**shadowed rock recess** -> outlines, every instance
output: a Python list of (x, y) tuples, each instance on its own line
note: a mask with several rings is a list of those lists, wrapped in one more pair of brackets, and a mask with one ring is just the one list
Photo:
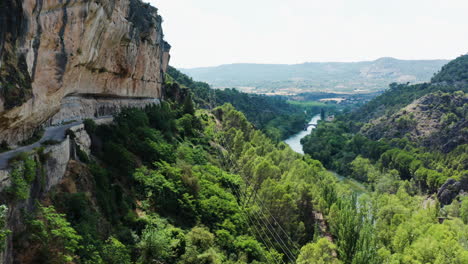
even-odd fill
[[(130, 98), (160, 99), (163, 94), (162, 90), (164, 74), (168, 65), (170, 45), (163, 40), (162, 21), (155, 8), (138, 0), (47, 0), (7, 0), (0, 3), (0, 106), (0, 139), (14, 144), (29, 137), (38, 126), (51, 119), (58, 112), (64, 112), (62, 99), (70, 95), (91, 94), (102, 97), (117, 98), (117, 97)], [(64, 120), (71, 117), (63, 116)]]

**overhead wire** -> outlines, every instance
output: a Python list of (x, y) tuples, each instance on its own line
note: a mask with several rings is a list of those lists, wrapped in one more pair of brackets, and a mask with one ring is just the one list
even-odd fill
[[(266, 215), (262, 206), (264, 207), (264, 203), (258, 197), (256, 194), (256, 199), (253, 201), (259, 210), (253, 210), (257, 217), (246, 214), (253, 224), (251, 217), (261, 226), (260, 220), (268, 231), (274, 240), (281, 249), (285, 255), (290, 261), (294, 263), (295, 255), (281, 236), (274, 227)], [(282, 231), (297, 251), (298, 249), (292, 240), (282, 227), (281, 225), (268, 210), (266, 210), (270, 216), (274, 219), (275, 223), (279, 226)], [(231, 185), (231, 188), (235, 191), (237, 196), (245, 200), (246, 195), (247, 197), (246, 191), (238, 190)], [(222, 145), (229, 149), (229, 147), (226, 143), (226, 140), (221, 132), (217, 134), (221, 136), (221, 141), (224, 141)], [(230, 163), (231, 169), (235, 167), (231, 159), (227, 159), (228, 163)], [(213, 105), (212, 102), (212, 98), (211, 96), (210, 101), (211, 110)], [(268, 241), (274, 246), (267, 234)], [(254, 201), (258, 199), (262, 204), (261, 206), (257, 201)], [(262, 216), (259, 216), (261, 212)], [(263, 234), (266, 234), (265, 230)]]
[[(239, 203), (237, 203), (239, 209), (241, 213), (240, 215), (248, 226), (250, 230), (255, 230), (256, 235), (254, 237), (260, 238), (260, 239), (264, 245), (268, 248), (274, 248), (274, 244), (264, 230), (262, 230), (264, 235), (263, 237), (262, 234), (255, 224), (251, 217), (246, 211), (241, 208)], [(231, 184), (233, 183), (227, 182), (230, 186), (231, 190), (232, 190), (237, 193), (235, 195), (241, 198), (240, 194), (236, 192), (236, 188)], [(268, 260), (268, 258), (264, 252), (260, 250), (260, 252), (265, 259), (266, 260)], [(212, 111), (213, 105), (210, 97), (210, 108)], [(280, 262), (275, 258), (273, 258), (274, 262), (278, 264), (280, 264)], [(219, 155), (218, 153), (218, 158), (220, 158), (220, 160), (224, 160), (224, 158), (221, 159), (222, 152)], [(263, 238), (265, 237), (267, 238), (268, 242)], [(215, 124), (215, 128), (217, 131), (217, 129)], [(285, 263), (282, 260), (281, 263)], [(218, 149), (219, 151), (220, 152), (222, 151)], [(258, 224), (258, 219), (257, 222)], [(250, 222), (251, 224), (248, 223)]]

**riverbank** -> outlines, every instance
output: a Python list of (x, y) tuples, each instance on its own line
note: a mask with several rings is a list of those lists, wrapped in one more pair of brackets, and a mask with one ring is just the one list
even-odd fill
[(293, 135), (284, 141), (287, 144), (296, 152), (302, 154), (304, 154), (300, 140), (309, 134), (310, 134), (317, 124), (320, 119), (321, 121), (320, 115), (316, 115), (312, 117), (312, 118), (308, 123), (309, 125), (306, 131), (301, 131), (296, 134)]
[[(301, 139), (310, 134), (317, 124), (320, 119), (321, 121), (320, 115), (314, 115), (309, 122), (310, 126), (307, 129), (307, 131), (302, 131), (290, 137), (284, 141), (287, 144), (297, 153), (304, 154), (303, 147), (302, 149)], [(328, 171), (331, 173), (341, 182), (347, 185), (350, 189), (359, 194), (362, 194), (368, 192), (367, 188), (362, 183), (351, 178), (340, 175), (333, 171)]]

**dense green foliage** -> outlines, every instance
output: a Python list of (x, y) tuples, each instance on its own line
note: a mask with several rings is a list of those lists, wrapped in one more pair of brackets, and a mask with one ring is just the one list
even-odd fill
[(466, 172), (468, 162), (467, 145), (463, 145), (446, 154), (436, 151), (430, 151), (416, 146), (407, 140), (403, 139), (386, 140), (374, 141), (360, 134), (352, 134), (348, 122), (339, 121), (331, 123), (323, 123), (307, 137), (303, 139), (304, 149), (312, 158), (320, 160), (328, 168), (335, 170), (341, 174), (353, 177), (360, 181), (373, 183), (375, 189), (384, 188), (389, 188), (389, 186), (378, 186), (384, 182), (388, 184), (394, 179), (409, 180), (420, 192), (434, 192), (449, 178), (460, 180), (468, 176)]
[[(467, 202), (453, 203), (446, 213), (452, 218), (441, 225), (436, 221), (439, 214), (437, 203), (430, 199), (426, 200), (413, 195), (415, 191), (411, 184), (397, 177), (408, 168), (399, 165), (408, 163), (390, 143), (374, 146), (381, 151), (374, 152), (371, 141), (353, 136), (342, 139), (360, 155), (350, 160), (352, 169), (357, 178), (365, 175), (376, 191), (356, 197), (317, 161), (294, 152), (283, 143), (278, 143), (254, 128), (244, 115), (229, 104), (214, 109), (194, 111), (190, 104), (163, 103), (143, 110), (127, 109), (117, 116), (113, 124), (96, 126), (91, 120), (86, 121), (85, 128), (91, 134), (93, 158), (88, 159), (91, 178), (84, 181), (93, 186), (73, 192), (52, 192), (50, 199), (60, 215), (51, 207), (40, 207), (30, 227), (32, 241), (41, 241), (44, 247), (34, 249), (36, 259), (48, 258), (57, 262), (70, 261), (77, 263), (278, 263), (286, 262), (309, 263), (463, 263), (467, 260), (466, 231)], [(341, 129), (338, 122), (321, 124), (317, 130)], [(387, 170), (375, 164), (376, 160), (391, 169)], [(328, 225), (328, 232), (319, 226)], [(372, 160), (363, 155), (376, 156)], [(430, 242), (430, 251), (424, 250)], [(95, 190), (90, 194), (82, 191)]]
[(332, 255), (336, 250), (336, 246), (332, 243), (326, 238), (320, 238), (317, 242), (308, 244), (302, 248), (301, 253), (297, 260), (297, 264), (337, 264), (341, 263), (337, 258)]
[(28, 199), (29, 195), (30, 188), (30, 184), (35, 180), (36, 176), (36, 170), (37, 164), (33, 157), (30, 156), (25, 153), (27, 155), (21, 155), (21, 157), (16, 157), (17, 161), (14, 161), (12, 165), (13, 168), (11, 172), (11, 185), (6, 189), (6, 193), (14, 200), (23, 200)]
[(69, 222), (66, 220), (65, 215), (57, 213), (53, 206), (47, 207), (39, 206), (38, 210), (37, 219), (31, 221), (30, 228), (32, 231), (31, 236), (40, 244), (38, 259), (34, 260), (40, 263), (70, 263), (74, 258), (74, 252), (80, 247), (80, 243), (81, 238), (71, 226)]
[[(331, 186), (335, 184), (333, 177), (323, 169), (320, 163), (295, 153), (283, 143), (277, 143), (259, 131), (239, 112), (229, 105), (214, 109), (212, 113), (205, 110), (195, 112), (189, 104), (163, 103), (143, 110), (127, 109), (114, 118), (114, 124), (97, 126), (90, 120), (85, 121), (85, 128), (92, 137), (92, 153), (100, 162), (92, 157), (87, 161), (92, 178), (77, 183), (78, 189), (73, 193), (58, 191), (51, 192), (50, 199), (60, 215), (51, 207), (39, 207), (30, 226), (31, 236), (25, 237), (32, 242), (39, 241), (44, 247), (24, 250), (33, 254), (37, 260), (48, 258), (55, 262), (96, 263), (268, 263), (293, 262), (299, 253), (299, 248), (314, 238), (314, 219), (310, 217), (314, 208), (328, 207), (323, 197), (328, 191), (319, 186)], [(85, 190), (95, 190), (89, 195)], [(317, 230), (315, 236), (321, 236)]]
[[(331, 234), (337, 238), (336, 248), (340, 260), (346, 263), (463, 263), (468, 262), (467, 227), (467, 196), (460, 191), (468, 187), (468, 146), (453, 138), (464, 133), (466, 129), (466, 102), (464, 95), (467, 91), (467, 85), (446, 85), (451, 82), (444, 77), (460, 82), (458, 69), (464, 65), (465, 56), (444, 67), (431, 83), (412, 85), (404, 85), (392, 84), (388, 90), (365, 105), (349, 113), (340, 115), (334, 122), (321, 122), (311, 134), (302, 140), (305, 153), (322, 162), (326, 168), (334, 170), (364, 183), (370, 192), (360, 196), (357, 202), (338, 196), (334, 198), (336, 202), (330, 209), (328, 214)], [(392, 129), (409, 132), (411, 126), (416, 134), (420, 133), (415, 127), (421, 122), (429, 122), (431, 115), (440, 114), (442, 127), (434, 136), (444, 140), (445, 135), (453, 135), (445, 141), (432, 139), (429, 146), (403, 133), (388, 133)], [(418, 117), (426, 117), (418, 120), (410, 113), (395, 118), (394, 112), (405, 113), (399, 110), (422, 96), (426, 99), (420, 102), (430, 102), (420, 106)], [(373, 126), (373, 140), (363, 133)], [(453, 108), (454, 100), (460, 101), (458, 106)], [(385, 126), (376, 126), (385, 119)], [(437, 146), (441, 142), (445, 142), (444, 148)], [(379, 133), (386, 136), (376, 137)], [(381, 128), (386, 131), (374, 131)]]
[(464, 91), (466, 93), (468, 92), (468, 88), (450, 86), (435, 84), (429, 84), (427, 83), (414, 85), (390, 83), (390, 88), (380, 95), (350, 114), (349, 119), (361, 122), (367, 122), (372, 119), (380, 117), (384, 115), (388, 117), (415, 100), (427, 94), (439, 91), (446, 92), (454, 92), (460, 90)]
[[(15, 250), (33, 261), (56, 263), (169, 263), (187, 264), (210, 263), (342, 263), (346, 264), (377, 263), (468, 263), (468, 198), (462, 194), (451, 197), (451, 188), (468, 183), (468, 145), (461, 145), (448, 153), (425, 149), (404, 137), (391, 139), (371, 140), (358, 132), (363, 125), (353, 113), (343, 115), (333, 122), (321, 122), (311, 135), (303, 140), (306, 156), (296, 153), (269, 133), (268, 125), (276, 119), (268, 120), (262, 131), (230, 103), (215, 107), (224, 100), (247, 106), (249, 102), (263, 102), (265, 108), (276, 99), (283, 110), (296, 112), (295, 107), (280, 99), (254, 97), (231, 90), (221, 91), (219, 100), (209, 109), (196, 109), (197, 105), (212, 104), (210, 97), (201, 97), (196, 88), (216, 95), (206, 84), (188, 81), (192, 93), (177, 88), (174, 82), (171, 96), (176, 102), (167, 101), (144, 109), (125, 109), (115, 117), (112, 124), (98, 126), (91, 119), (83, 122), (92, 142), (91, 155), (79, 153), (79, 161), (72, 161), (62, 182), (48, 193), (34, 213), (23, 216), (28, 224), (25, 231), (14, 236)], [(41, 169), (34, 159), (26, 156), (17, 160), (12, 176), (12, 187), (7, 191), (19, 200), (28, 198), (29, 185)], [(358, 195), (325, 168), (335, 170), (363, 182), (367, 188)], [(389, 103), (384, 107), (396, 108), (399, 103), (386, 97), (395, 95), (392, 89), (376, 100)], [(448, 199), (437, 199), (434, 194), (445, 181)], [(398, 88), (407, 93), (408, 86)]]
[(441, 71), (436, 74), (432, 79), (432, 82), (446, 82), (450, 84), (461, 82), (468, 82), (468, 55), (463, 55), (450, 62), (442, 67)]
[(6, 224), (8, 213), (8, 207), (5, 205), (0, 205), (0, 251), (3, 251), (5, 248), (6, 243), (6, 239), (8, 235), (10, 232), (11, 231), (6, 228)]

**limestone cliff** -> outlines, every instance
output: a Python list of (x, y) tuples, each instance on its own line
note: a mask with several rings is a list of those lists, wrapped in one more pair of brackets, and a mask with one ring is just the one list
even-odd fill
[(50, 119), (63, 106), (62, 99), (70, 95), (76, 96), (80, 94), (129, 98), (161, 98), (164, 73), (168, 65), (170, 45), (163, 40), (162, 21), (155, 8), (138, 0), (5, 0), (0, 3), (0, 16), (2, 20), (0, 27), (0, 139), (13, 144), (30, 136), (36, 127)]

